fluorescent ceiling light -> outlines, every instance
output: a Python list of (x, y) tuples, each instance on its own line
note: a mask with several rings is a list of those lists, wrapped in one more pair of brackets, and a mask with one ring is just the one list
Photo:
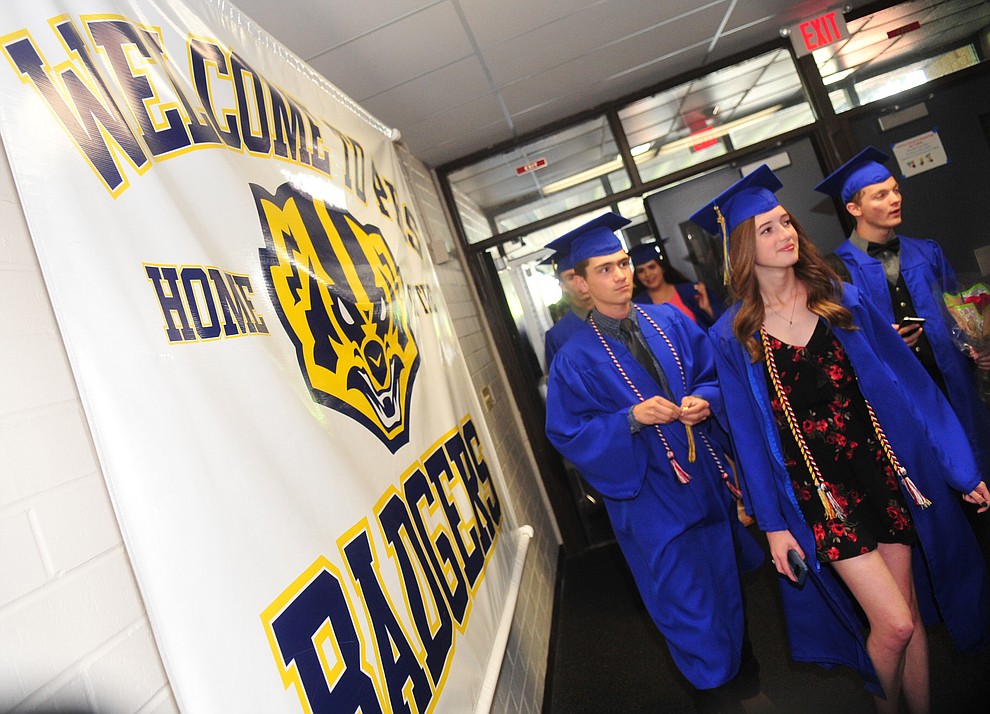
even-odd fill
[(854, 72), (858, 68), (854, 67), (855, 68), (845, 69), (823, 78), (823, 82), (825, 85), (829, 85), (840, 82)]
[(602, 176), (622, 168), (624, 164), (620, 156), (610, 161), (591, 168), (547, 185), (542, 188), (543, 195), (549, 195), (572, 187)]
[(735, 120), (719, 125), (662, 145), (657, 153), (662, 154), (671, 153), (696, 144), (715, 138), (720, 138), (735, 130), (773, 115), (782, 109), (784, 105), (776, 105)]
[[(549, 195), (586, 182), (621, 169), (625, 166), (621, 156), (616, 156), (615, 158), (607, 162), (552, 183), (542, 188), (543, 195)], [(635, 162), (639, 163), (653, 157), (656, 153), (655, 142), (647, 142), (631, 148), (630, 152)]]
[[(780, 111), (784, 105), (775, 105), (763, 110), (692, 135), (665, 144), (657, 150), (655, 142), (640, 144), (630, 150), (636, 163), (641, 163), (659, 154), (667, 154), (713, 138), (719, 138), (739, 128), (766, 118)], [(542, 188), (543, 195), (547, 196), (581, 184), (623, 168), (623, 159), (619, 156), (611, 160), (560, 180), (550, 183)]]

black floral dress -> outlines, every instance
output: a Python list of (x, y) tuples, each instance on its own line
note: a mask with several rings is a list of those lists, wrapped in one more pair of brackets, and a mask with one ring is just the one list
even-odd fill
[(796, 416), (796, 422), (827, 486), (832, 491), (846, 518), (828, 518), (811, 476), (776, 396), (769, 372), (765, 369), (772, 406), (784, 450), (785, 462), (797, 500), (806, 521), (814, 532), (818, 561), (828, 562), (857, 556), (875, 549), (878, 543), (914, 543), (917, 536), (895, 472), (879, 443), (855, 374), (844, 350), (825, 320), (820, 320), (806, 347), (791, 346), (772, 336), (768, 336), (783, 390)]

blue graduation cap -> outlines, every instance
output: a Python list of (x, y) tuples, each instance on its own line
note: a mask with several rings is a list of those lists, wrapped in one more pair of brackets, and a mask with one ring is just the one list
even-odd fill
[(764, 164), (732, 185), (705, 206), (690, 217), (690, 219), (711, 234), (717, 236), (722, 235), (722, 225), (726, 236), (743, 221), (770, 210), (779, 205), (775, 193), (782, 187), (782, 183), (767, 165)]
[(589, 258), (612, 254), (625, 249), (615, 231), (631, 223), (631, 221), (613, 212), (608, 212), (588, 222), (547, 244), (547, 247), (567, 256), (571, 267)]
[(840, 198), (846, 204), (858, 191), (867, 186), (884, 182), (892, 176), (891, 172), (883, 165), (890, 157), (874, 147), (869, 146), (840, 167), (815, 187), (816, 191)]
[(634, 266), (638, 266), (646, 263), (652, 260), (656, 260), (662, 263), (663, 259), (659, 244), (654, 242), (647, 243), (642, 243), (632, 247), (629, 251), (630, 258)]
[(540, 262), (540, 265), (546, 265), (551, 266), (554, 271), (558, 276), (565, 271), (574, 268), (574, 262), (570, 260), (569, 253), (554, 252)]
[(782, 187), (782, 183), (765, 163), (726, 189), (705, 206), (692, 215), (690, 219), (709, 233), (722, 238), (725, 265), (724, 280), (728, 284), (730, 269), (728, 257), (728, 235), (742, 222), (757, 215), (767, 212), (780, 205), (775, 193)]

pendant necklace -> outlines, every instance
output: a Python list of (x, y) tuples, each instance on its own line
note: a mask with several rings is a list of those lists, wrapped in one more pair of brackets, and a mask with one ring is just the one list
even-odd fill
[(789, 326), (793, 326), (793, 319), (796, 306), (797, 297), (798, 297), (796, 290), (792, 301), (792, 305), (789, 318), (785, 317), (784, 315), (764, 301), (765, 306), (774, 313), (778, 315), (781, 319), (787, 321)]

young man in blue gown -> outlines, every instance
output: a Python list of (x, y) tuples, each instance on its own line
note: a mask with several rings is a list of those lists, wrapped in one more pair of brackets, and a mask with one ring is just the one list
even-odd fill
[(763, 553), (738, 521), (724, 451), (724, 434), (716, 423), (722, 416), (722, 404), (707, 335), (679, 310), (668, 305), (632, 305), (633, 278), (629, 258), (615, 232), (629, 221), (610, 212), (567, 234), (561, 240), (569, 246), (579, 285), (591, 294), (594, 304), (586, 328), (572, 335), (553, 359), (548, 382), (546, 431), (551, 442), (603, 496), (618, 541), (648, 611), (666, 641), (675, 663), (697, 692), (702, 707), (720, 708), (727, 698), (737, 702), (759, 695), (758, 670), (746, 637), (740, 572), (757, 568)]

